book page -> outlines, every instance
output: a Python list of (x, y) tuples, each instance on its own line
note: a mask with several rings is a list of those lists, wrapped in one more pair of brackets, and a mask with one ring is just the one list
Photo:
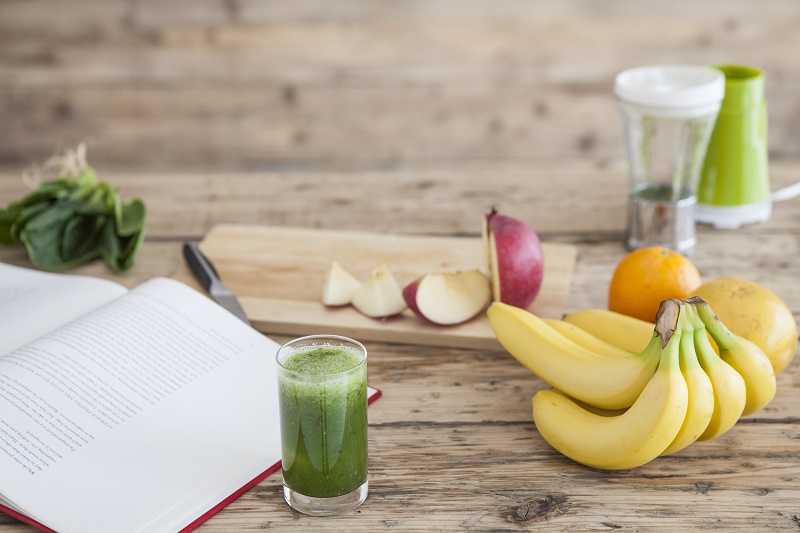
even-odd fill
[(7, 353), (127, 292), (125, 287), (104, 279), (81, 276), (49, 273), (0, 263), (0, 357)]
[(275, 355), (279, 346), (251, 328), (201, 294), (173, 280), (155, 279), (0, 359), (0, 492), (7, 503), (58, 532), (177, 531), (280, 459), (280, 448)]

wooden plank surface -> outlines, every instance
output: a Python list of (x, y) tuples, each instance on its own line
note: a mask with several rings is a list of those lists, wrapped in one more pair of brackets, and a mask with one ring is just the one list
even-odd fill
[[(628, 0), (549, 2), (542, 0), (297, 0), (289, 2), (250, 0), (72, 0), (4, 0), (0, 6), (0, 206), (30, 191), (20, 178), (22, 168), (80, 140), (90, 139), (89, 161), (127, 199), (139, 195), (148, 205), (148, 235), (132, 270), (118, 275), (97, 261), (72, 272), (109, 278), (131, 287), (154, 276), (172, 276), (182, 264), (180, 245), (185, 239), (201, 239), (219, 224), (246, 224), (477, 239), (482, 215), (493, 206), (532, 225), (544, 241), (577, 246), (578, 255), (564, 309), (606, 306), (608, 280), (623, 254), (627, 175), (621, 124), (610, 89), (616, 72), (643, 64), (740, 62), (764, 68), (769, 114), (770, 178), (774, 189), (800, 180), (800, 69), (798, 60), (800, 5), (796, 0), (674, 0)], [(557, 454), (540, 438), (531, 420), (530, 398), (544, 384), (503, 351), (371, 342), (369, 378), (385, 395), (370, 407), (370, 497), (356, 513), (324, 521), (296, 514), (282, 502), (280, 476), (272, 475), (200, 528), (200, 532), (260, 531), (656, 531), (797, 531), (800, 523), (800, 364), (796, 360), (778, 379), (778, 394), (768, 408), (739, 422), (728, 434), (633, 470), (608, 473), (582, 467)], [(757, 281), (779, 294), (800, 319), (800, 199), (775, 204), (770, 221), (731, 232), (698, 227), (699, 245), (692, 258), (704, 279), (733, 275)], [(0, 246), (0, 261), (30, 266), (22, 248)], [(0, 513), (1, 533), (29, 533), (33, 529)]]
[[(415, 234), (480, 236), (482, 216), (494, 207), (529, 224), (544, 240), (620, 238), (625, 226), (628, 176), (624, 158), (558, 158), (524, 162), (451, 161), (394, 170), (372, 170), (353, 172), (326, 170), (315, 171), (203, 172), (181, 171), (161, 172), (119, 171), (95, 165), (100, 178), (116, 186), (124, 202), (138, 196), (148, 203), (148, 233), (155, 238), (200, 238), (218, 224), (233, 223)], [(754, 235), (795, 228), (800, 222), (796, 200), (775, 204), (770, 221), (747, 229)], [(0, 169), (0, 202), (14, 200), (33, 190), (23, 181), (21, 168)], [(795, 162), (772, 162), (770, 176), (773, 190), (799, 181)], [(700, 225), (698, 238), (706, 240), (725, 234)]]
[[(800, 369), (796, 361), (778, 379), (777, 397), (764, 411), (740, 421), (732, 431), (717, 440), (695, 444), (676, 454), (630, 471), (604, 472), (582, 467), (558, 455), (540, 438), (531, 420), (530, 398), (544, 384), (503, 351), (370, 342), (370, 382), (385, 394), (369, 408), (371, 496), (358, 513), (323, 522), (293, 513), (282, 501), (279, 476), (271, 476), (199, 529), (206, 532), (273, 530), (342, 531), (517, 531), (634, 530), (664, 532), (715, 529), (723, 531), (796, 531), (800, 445)], [(613, 210), (624, 210), (624, 201), (600, 188), (595, 194), (584, 191), (590, 184), (624, 182), (624, 167), (598, 159), (544, 164), (531, 175), (512, 165), (467, 166), (446, 172), (436, 170), (348, 173), (235, 173), (220, 175), (111, 173), (115, 183), (127, 194), (134, 190), (151, 205), (151, 229), (132, 272), (115, 275), (99, 262), (74, 271), (111, 278), (132, 287), (154, 275), (171, 276), (182, 263), (180, 245), (184, 238), (202, 238), (205, 231), (225, 222), (274, 224), (276, 216), (306, 227), (357, 230), (372, 221), (382, 228), (401, 227), (410, 234), (457, 234), (468, 229), (476, 239), (475, 214), (467, 206), (480, 203), (473, 197), (486, 192), (494, 179), (499, 203), (519, 207), (522, 218), (537, 221), (548, 240), (575, 244), (578, 256), (565, 308), (605, 307), (607, 284), (616, 263), (623, 256), (622, 223)], [(800, 252), (798, 200), (776, 204), (771, 221), (729, 232), (699, 227), (700, 244), (692, 258), (705, 279), (731, 274), (755, 280), (777, 292), (800, 318), (800, 286), (795, 269)], [(316, 207), (341, 193), (342, 184), (359, 187), (378, 203), (349, 222), (345, 210), (329, 209), (330, 218), (297, 214), (304, 201)], [(0, 190), (6, 199), (26, 189), (13, 172), (0, 175)], [(0, 246), (0, 260), (28, 266), (22, 249)], [(773, 165), (773, 176), (800, 176), (800, 162)], [(21, 533), (32, 529), (0, 514), (0, 532)], [(554, 200), (523, 211), (525, 200), (537, 197), (536, 189)], [(447, 194), (463, 209), (424, 209), (440, 205)], [(414, 204), (432, 217), (410, 217)], [(387, 190), (396, 201), (374, 195), (374, 190)], [(282, 206), (270, 200), (277, 187)], [(602, 210), (599, 199), (607, 199), (611, 206)], [(568, 202), (557, 197), (572, 190)], [(274, 336), (279, 343), (290, 337)], [(260, 181), (269, 187), (253, 188)]]
[(0, 162), (21, 165), (47, 156), (56, 145), (72, 145), (85, 138), (95, 139), (97, 162), (132, 168), (363, 168), (435, 159), (572, 157), (577, 155), (616, 156), (624, 154), (621, 121), (611, 90), (615, 73), (632, 66), (681, 62), (703, 64), (734, 62), (756, 65), (766, 71), (770, 148), (775, 157), (798, 157), (800, 129), (799, 76), (794, 52), (799, 46), (800, 5), (793, 0), (738, 1), (706, 0), (701, 7), (690, 1), (629, 0), (553, 2), (542, 0), (439, 0), (387, 2), (364, 0), (261, 2), (256, 0), (134, 1), (75, 0), (67, 10), (59, 0), (0, 1)]
[[(229, 224), (215, 227), (200, 242), (201, 249), (214, 265), (226, 286), (239, 298), (254, 328), (269, 334), (290, 334), (299, 336), (322, 332), (343, 335), (365, 341), (397, 342), (494, 350), (501, 349), (483, 313), (462, 324), (445, 327), (426, 323), (407, 309), (399, 315), (382, 319), (367, 318), (351, 306), (325, 307), (320, 301), (325, 276), (330, 263), (337, 261), (358, 279), (365, 280), (372, 270), (382, 265), (389, 267), (401, 288), (429, 272), (448, 272), (478, 269), (488, 273), (488, 260), (482, 238), (416, 236), (369, 232), (360, 232)], [(542, 286), (530, 310), (543, 317), (560, 318), (563, 314), (574, 268), (576, 249), (573, 245), (543, 242), (544, 274)], [(173, 277), (203, 291), (186, 265), (182, 265)]]

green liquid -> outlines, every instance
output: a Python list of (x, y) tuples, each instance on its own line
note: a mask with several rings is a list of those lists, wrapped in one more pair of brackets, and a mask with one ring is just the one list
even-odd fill
[(688, 199), (692, 197), (692, 191), (686, 186), (682, 186), (675, 188), (668, 184), (648, 184), (645, 186), (635, 189), (632, 195), (635, 200), (656, 203), (670, 203)]
[(367, 379), (366, 364), (358, 366), (362, 359), (362, 354), (342, 348), (315, 348), (308, 351), (295, 353), (282, 362), (279, 374), (280, 408), (284, 484), (301, 494), (314, 497), (334, 497), (349, 493), (367, 481)]

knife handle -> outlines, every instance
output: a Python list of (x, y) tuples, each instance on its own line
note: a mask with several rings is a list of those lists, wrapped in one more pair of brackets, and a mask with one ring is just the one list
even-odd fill
[(183, 248), (183, 255), (188, 265), (203, 286), (206, 291), (209, 291), (214, 281), (219, 279), (218, 273), (213, 265), (200, 250), (196, 242), (185, 242)]

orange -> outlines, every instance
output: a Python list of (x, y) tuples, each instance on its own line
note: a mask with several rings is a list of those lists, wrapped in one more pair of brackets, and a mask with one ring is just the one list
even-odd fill
[(662, 247), (647, 247), (630, 252), (618, 264), (613, 274), (609, 289), (608, 306), (610, 310), (654, 323), (659, 306), (662, 301), (670, 298), (683, 299), (688, 298), (703, 282), (695, 265), (684, 255)]

